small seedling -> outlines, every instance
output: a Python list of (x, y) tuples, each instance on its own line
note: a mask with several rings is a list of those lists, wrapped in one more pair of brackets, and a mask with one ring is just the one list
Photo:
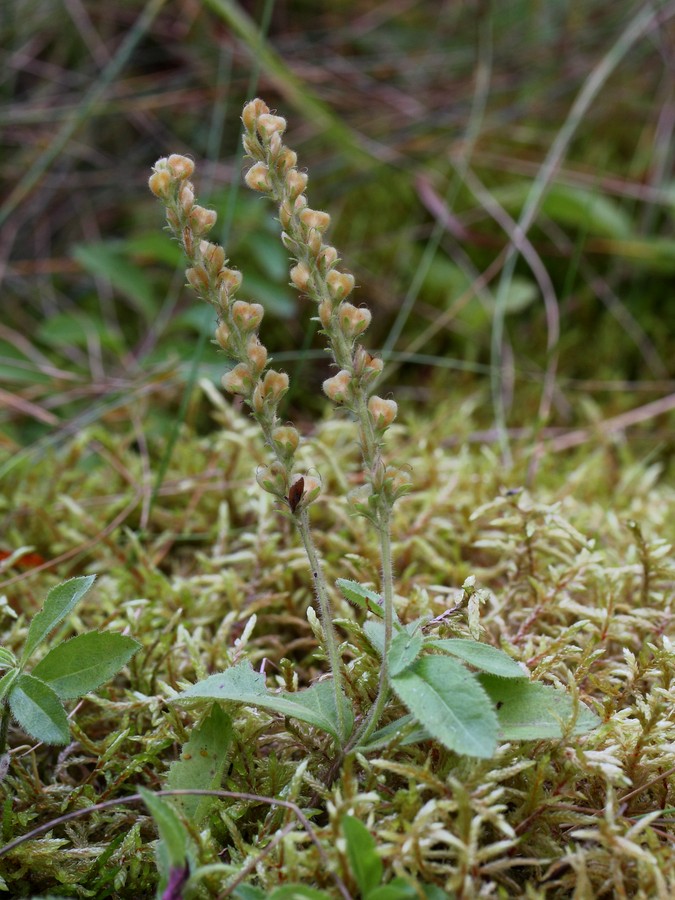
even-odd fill
[(121, 634), (94, 632), (86, 632), (55, 646), (28, 672), (27, 666), (32, 655), (51, 633), (71, 612), (94, 583), (95, 575), (73, 578), (50, 589), (42, 608), (31, 621), (22, 654), (18, 659), (9, 649), (0, 647), (0, 669), (6, 670), (0, 681), (0, 754), (5, 752), (9, 724), (12, 716), (22, 729), (35, 740), (48, 744), (63, 745), (68, 743), (70, 736), (69, 724), (63, 701), (76, 699), (97, 688), (116, 674), (140, 648), (140, 644), (130, 637)]

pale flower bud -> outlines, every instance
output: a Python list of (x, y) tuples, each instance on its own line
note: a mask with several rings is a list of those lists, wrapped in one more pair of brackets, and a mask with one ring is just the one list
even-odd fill
[(185, 274), (188, 282), (193, 289), (199, 294), (203, 293), (208, 290), (209, 284), (209, 279), (208, 274), (202, 266), (187, 268)]
[(245, 181), (249, 188), (261, 192), (268, 192), (273, 188), (269, 176), (269, 170), (266, 164), (262, 162), (257, 162), (249, 169), (245, 176)]
[[(282, 146), (276, 161), (277, 168), (281, 171), (288, 171), (296, 165), (297, 161), (297, 154), (287, 147)], [(272, 142), (270, 142), (271, 147)]]
[(217, 217), (217, 213), (213, 210), (209, 210), (197, 205), (193, 206), (189, 215), (189, 221), (194, 233), (196, 237), (201, 237), (210, 231), (216, 223)]
[(355, 280), (353, 275), (335, 270), (331, 270), (326, 276), (326, 282), (331, 296), (335, 299), (342, 299), (349, 295), (354, 288)]
[(285, 468), (277, 460), (268, 466), (264, 466), (259, 468), (256, 473), (256, 480), (261, 488), (270, 493), (280, 498), (285, 498), (287, 483)]
[(297, 430), (292, 426), (279, 426), (272, 431), (272, 439), (279, 452), (287, 458), (289, 458), (293, 455), (299, 444), (300, 436)]
[(224, 389), (231, 393), (238, 394), (247, 394), (252, 384), (252, 378), (249, 366), (245, 363), (239, 363), (230, 371), (223, 376), (222, 383)]
[(225, 323), (221, 322), (216, 329), (215, 334), (216, 341), (222, 349), (227, 350), (229, 349), (230, 330)]
[(220, 245), (201, 240), (199, 247), (203, 263), (208, 272), (212, 277), (216, 277), (225, 263), (225, 251)]
[(227, 296), (236, 292), (242, 283), (243, 277), (240, 271), (227, 268), (222, 268), (217, 275), (217, 280), (220, 290)]
[(178, 196), (178, 200), (184, 213), (189, 214), (193, 207), (194, 203), (194, 191), (193, 186), (190, 182), (186, 182), (180, 189)]
[(172, 181), (170, 173), (166, 170), (154, 171), (149, 179), (148, 184), (151, 191), (160, 199), (167, 199), (170, 195), (170, 189)]
[(341, 303), (337, 310), (337, 316), (341, 328), (346, 337), (353, 338), (363, 333), (369, 327), (372, 317), (371, 312), (366, 308), (358, 308), (349, 303)]
[(330, 225), (330, 216), (328, 213), (307, 207), (300, 212), (299, 217), (303, 224), (308, 228), (315, 229), (321, 232), (325, 231)]
[(287, 126), (286, 120), (282, 117), (268, 113), (262, 113), (257, 117), (256, 124), (257, 130), (261, 137), (266, 138), (270, 138), (274, 133), (283, 134)]
[(357, 377), (363, 380), (365, 385), (372, 384), (383, 370), (384, 364), (382, 359), (371, 355), (364, 347), (358, 346), (355, 351), (354, 356), (354, 372)]
[(279, 132), (272, 133), (269, 143), (269, 154), (271, 159), (276, 161), (277, 158), (283, 146)]
[(245, 104), (242, 114), (242, 121), (247, 130), (254, 130), (257, 118), (261, 115), (269, 113), (269, 108), (262, 99), (257, 98)]
[(290, 270), (290, 274), (291, 280), (298, 290), (305, 292), (309, 285), (311, 274), (310, 270), (306, 264), (302, 262), (300, 262)]
[(321, 234), (317, 229), (311, 229), (306, 240), (306, 244), (314, 257), (318, 258), (322, 250)]
[(286, 184), (290, 197), (293, 201), (298, 196), (304, 192), (309, 177), (304, 173), (300, 173), (297, 169), (293, 168), (288, 171), (285, 176)]
[(261, 323), (264, 313), (264, 307), (260, 304), (237, 300), (233, 303), (231, 309), (232, 317), (235, 323), (240, 330), (245, 333), (256, 329)]
[(332, 318), (333, 308), (331, 302), (327, 300), (323, 300), (319, 305), (319, 318), (324, 328), (328, 328)]
[(382, 430), (386, 429), (394, 420), (396, 416), (398, 407), (394, 400), (382, 398), (376, 395), (372, 395), (369, 399), (368, 404), (368, 408), (377, 429)]
[(192, 160), (184, 156), (176, 154), (172, 154), (167, 161), (168, 167), (173, 177), (181, 180), (190, 178), (194, 171), (195, 166)]
[(288, 202), (284, 201), (279, 208), (279, 220), (282, 226), (282, 228), (286, 229), (289, 227), (291, 220), (291, 215), (292, 213), (291, 208)]
[(256, 335), (250, 335), (247, 341), (246, 348), (246, 355), (248, 360), (251, 364), (251, 368), (256, 375), (262, 372), (267, 362), (267, 350)]
[(259, 159), (264, 157), (264, 151), (257, 136), (253, 133), (244, 133), (242, 140), (243, 145), (246, 155), (254, 159)]
[(337, 261), (338, 255), (336, 248), (325, 244), (320, 255), (320, 260), (327, 269)]
[(412, 488), (412, 480), (410, 474), (405, 470), (391, 466), (386, 468), (384, 485), (387, 493), (393, 501), (410, 492)]
[(270, 369), (265, 374), (262, 385), (263, 396), (278, 401), (288, 389), (289, 385), (289, 379), (288, 374)]
[(340, 370), (336, 375), (328, 379), (323, 382), (323, 389), (328, 398), (337, 403), (343, 403), (349, 390), (351, 379), (350, 373), (346, 370)]

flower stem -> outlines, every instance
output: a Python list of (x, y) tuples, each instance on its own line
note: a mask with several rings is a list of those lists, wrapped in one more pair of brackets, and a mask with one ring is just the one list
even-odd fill
[(332, 612), (330, 599), (321, 563), (311, 533), (307, 507), (300, 510), (295, 519), (310, 565), (316, 594), (320, 610), (321, 620), (329, 663), (332, 672), (339, 734), (344, 741), (347, 737), (344, 715), (344, 697), (342, 663), (336, 634), (332, 619)]

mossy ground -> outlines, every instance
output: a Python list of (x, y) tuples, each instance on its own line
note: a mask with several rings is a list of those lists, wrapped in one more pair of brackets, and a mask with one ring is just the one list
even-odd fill
[[(347, 811), (363, 819), (375, 837), (387, 871), (459, 896), (595, 897), (670, 897), (675, 887), (673, 801), (675, 655), (671, 644), (675, 571), (672, 554), (675, 494), (655, 464), (639, 460), (624, 435), (589, 443), (562, 456), (543, 451), (534, 467), (532, 444), (514, 445), (514, 467), (505, 469), (493, 447), (471, 441), (471, 415), (446, 403), (430, 422), (404, 415), (390, 438), (391, 456), (412, 466), (416, 488), (397, 508), (394, 536), (399, 616), (405, 621), (426, 612), (436, 616), (454, 605), (469, 574), (486, 593), (481, 612), (482, 637), (527, 665), (536, 679), (564, 686), (599, 713), (603, 725), (583, 738), (507, 744), (488, 762), (458, 757), (429, 742), (357, 758), (328, 789), (323, 782), (332, 760), (329, 742), (302, 725), (287, 732), (280, 718), (234, 706), (235, 739), (224, 789), (293, 800), (306, 810), (334, 868), (354, 892), (338, 822)], [(63, 559), (39, 572), (19, 565), (3, 572), (3, 644), (19, 650), (28, 620), (51, 585), (73, 574), (97, 572), (95, 587), (59, 637), (92, 627), (126, 630), (144, 645), (126, 671), (72, 711), (73, 743), (63, 750), (32, 746), (14, 730), (10, 768), (4, 782), (3, 837), (6, 841), (73, 810), (134, 793), (138, 785), (159, 789), (199, 713), (166, 703), (172, 692), (245, 656), (258, 668), (264, 660), (269, 684), (284, 684), (281, 660), (289, 659), (301, 686), (326, 671), (305, 612), (312, 598), (303, 552), (288, 524), (254, 483), (253, 468), (265, 454), (253, 423), (230, 407), (205, 383), (193, 406), (223, 426), (201, 437), (185, 425), (159, 490), (151, 493), (164, 443), (104, 419), (40, 454), (26, 454), (5, 477), (3, 544), (30, 547), (46, 560)], [(142, 806), (121, 804), (79, 819), (18, 847), (0, 861), (0, 871), (12, 897), (49, 892), (69, 896), (151, 897), (155, 891), (154, 824)], [(214, 807), (206, 829), (197, 837), (201, 862), (223, 862), (266, 890), (292, 880), (334, 891), (329, 874), (300, 825), (292, 829), (266, 857), (262, 850), (292, 813), (248, 801), (223, 800)], [(358, 475), (349, 421), (322, 424), (304, 452), (324, 477), (325, 497), (312, 514), (329, 581), (345, 577), (378, 584), (376, 547), (364, 520), (347, 517), (341, 498)], [(351, 691), (358, 703), (376, 690), (376, 660), (355, 625), (344, 625)], [(221, 875), (204, 883), (207, 896), (222, 896), (228, 879)], [(469, 634), (463, 612), (448, 618), (448, 634)], [(360, 616), (336, 598), (338, 613), (355, 624)]]

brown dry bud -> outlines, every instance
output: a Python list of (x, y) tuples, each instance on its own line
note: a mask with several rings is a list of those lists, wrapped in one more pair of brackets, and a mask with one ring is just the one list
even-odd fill
[(237, 300), (232, 305), (231, 312), (233, 320), (239, 329), (245, 333), (256, 329), (261, 323), (264, 313), (264, 307), (260, 304)]
[(346, 370), (340, 370), (336, 375), (324, 381), (323, 386), (324, 393), (332, 400), (336, 403), (341, 403), (345, 401), (349, 390), (352, 378), (350, 373)]
[(368, 404), (368, 408), (377, 429), (383, 431), (393, 422), (396, 416), (398, 407), (394, 400), (382, 398), (376, 395), (372, 395), (369, 399)]
[(282, 226), (282, 228), (286, 229), (290, 226), (292, 212), (290, 205), (288, 201), (284, 201), (279, 208), (279, 220)]
[(350, 273), (342, 272), (336, 270), (332, 270), (326, 274), (326, 281), (331, 297), (336, 300), (345, 298), (350, 294), (354, 287), (355, 282), (354, 277)]
[(184, 156), (176, 154), (172, 154), (167, 161), (167, 166), (173, 177), (181, 180), (186, 179), (191, 177), (194, 171), (194, 162), (190, 159)]
[(266, 164), (262, 162), (257, 162), (249, 169), (245, 176), (245, 181), (249, 188), (263, 193), (268, 192), (273, 188), (269, 176), (269, 170)]
[(311, 277), (311, 273), (309, 268), (304, 262), (300, 262), (290, 270), (290, 276), (293, 283), (298, 290), (305, 292), (308, 288)]
[(269, 113), (269, 108), (262, 99), (258, 98), (247, 102), (243, 109), (242, 116), (243, 123), (247, 130), (252, 131), (255, 127), (257, 118), (261, 115)]

